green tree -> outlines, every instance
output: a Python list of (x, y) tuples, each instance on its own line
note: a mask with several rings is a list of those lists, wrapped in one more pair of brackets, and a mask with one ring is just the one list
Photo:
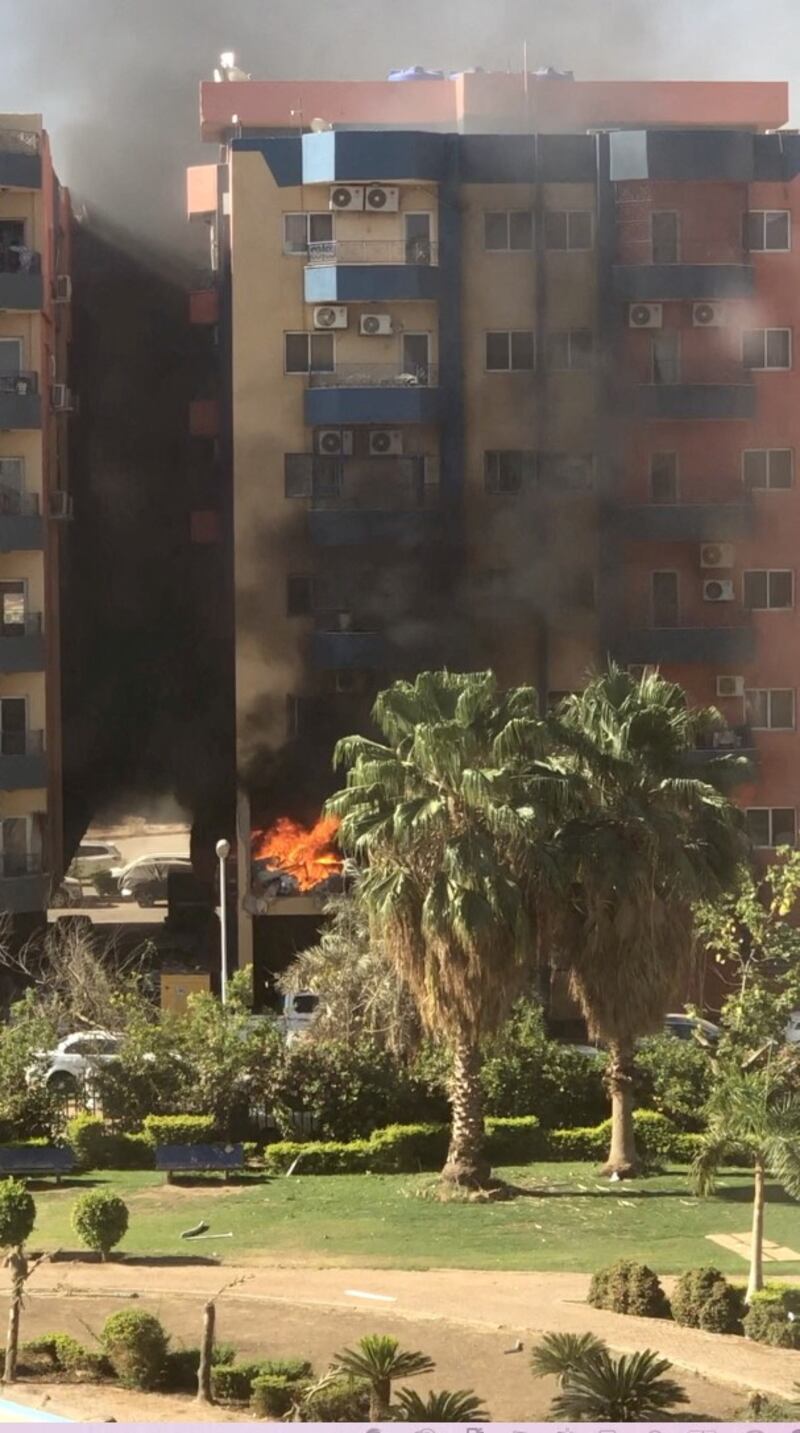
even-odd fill
[(645, 1350), (615, 1359), (604, 1349), (591, 1355), (569, 1375), (551, 1405), (550, 1414), (554, 1420), (584, 1422), (645, 1422), (661, 1420), (675, 1407), (688, 1401), (684, 1391), (674, 1380), (666, 1376), (672, 1368), (671, 1363), (651, 1350)]
[(402, 1350), (394, 1337), (382, 1335), (366, 1335), (359, 1342), (355, 1350), (348, 1349), (335, 1356), (333, 1363), (334, 1372), (346, 1374), (354, 1378), (366, 1380), (370, 1387), (370, 1421), (380, 1421), (390, 1417), (391, 1387), (393, 1382), (433, 1371), (436, 1365), (423, 1353)]
[[(558, 790), (565, 779), (546, 762), (546, 727), (538, 720), (535, 694), (526, 688), (500, 694), (492, 673), (421, 673), (413, 683), (398, 682), (378, 696), (373, 714), (384, 743), (353, 735), (338, 743), (334, 761), (347, 769), (347, 786), (329, 801), (327, 811), (340, 817), (342, 847), (365, 865), (361, 889), (372, 927), (414, 1000), (425, 1030), (452, 1049), (451, 1141), (443, 1177), (456, 1183), (477, 1186), (488, 1180), (480, 1070), (480, 1038), (502, 1024), (516, 998), (530, 986), (534, 948), (532, 882), (538, 839), (545, 833), (537, 815), (551, 789)], [(537, 808), (527, 800), (536, 787)]]
[(787, 1059), (771, 1057), (762, 1068), (739, 1068), (729, 1060), (718, 1068), (716, 1085), (706, 1106), (707, 1126), (692, 1171), (693, 1185), (701, 1195), (712, 1193), (720, 1167), (731, 1154), (746, 1152), (754, 1170), (754, 1187), (749, 1277), (746, 1296), (747, 1303), (764, 1287), (763, 1268), (763, 1243), (767, 1176), (773, 1175), (793, 1197), (800, 1198), (800, 1094), (787, 1090), (787, 1077), (793, 1078), (794, 1062), (791, 1056)]
[(574, 808), (557, 833), (558, 857), (570, 873), (569, 894), (554, 909), (556, 943), (593, 1037), (608, 1043), (607, 1078), (612, 1107), (611, 1147), (605, 1171), (627, 1177), (637, 1169), (633, 1119), (634, 1047), (637, 1039), (659, 1029), (672, 1002), (684, 994), (694, 954), (694, 907), (700, 900), (712, 901), (733, 885), (745, 847), (739, 817), (725, 796), (714, 785), (738, 758), (709, 763), (701, 780), (690, 760), (700, 738), (722, 720), (714, 711), (689, 709), (683, 689), (654, 675), (638, 681), (614, 666), (560, 706), (553, 721), (565, 749), (585, 781), (573, 786)]
[(531, 1369), (535, 1377), (555, 1376), (563, 1387), (579, 1369), (584, 1367), (588, 1359), (608, 1350), (604, 1341), (589, 1333), (579, 1335), (570, 1333), (546, 1333), (531, 1351)]

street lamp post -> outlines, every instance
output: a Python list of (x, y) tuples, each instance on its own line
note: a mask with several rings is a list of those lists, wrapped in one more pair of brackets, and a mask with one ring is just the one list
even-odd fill
[(216, 852), (219, 862), (220, 910), (220, 985), (221, 1003), (225, 1005), (227, 997), (227, 898), (226, 861), (230, 853), (230, 843), (224, 838), (218, 841), (216, 845)]

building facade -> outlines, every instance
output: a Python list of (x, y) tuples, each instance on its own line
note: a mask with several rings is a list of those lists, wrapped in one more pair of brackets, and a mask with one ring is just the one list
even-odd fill
[[(263, 756), (294, 742), (314, 747), (363, 721), (374, 689), (389, 677), (431, 665), (494, 667), (503, 682), (533, 682), (544, 703), (578, 687), (611, 655), (637, 671), (653, 666), (684, 684), (693, 702), (718, 705), (728, 725), (713, 747), (752, 753), (752, 779), (738, 791), (756, 846), (794, 843), (800, 801), (795, 706), (800, 669), (794, 555), (800, 510), (794, 464), (800, 431), (793, 349), (800, 240), (793, 223), (800, 196), (800, 137), (786, 131), (788, 92), (784, 85), (577, 83), (566, 78), (477, 74), (385, 83), (225, 82), (201, 86), (202, 134), (221, 146), (218, 163), (189, 171), (188, 213), (209, 223), (215, 283), (192, 299), (197, 320), (219, 325), (217, 384), (193, 407), (192, 431), (219, 445), (222, 460), (218, 528), (232, 551), (235, 594), (240, 891), (248, 891), (253, 772), (276, 770)], [(240, 956), (248, 959), (252, 931), (245, 911), (240, 921)]]
[(50, 888), (63, 874), (63, 845), (60, 635), (60, 551), (65, 521), (70, 515), (68, 459), (68, 416), (74, 404), (67, 383), (70, 334), (70, 198), (54, 174), (48, 139), (38, 115), (0, 115), (0, 600), (0, 909), (22, 920), (45, 913)]

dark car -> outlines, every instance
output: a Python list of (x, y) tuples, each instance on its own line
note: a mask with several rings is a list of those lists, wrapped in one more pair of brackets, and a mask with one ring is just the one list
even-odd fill
[(192, 865), (188, 859), (174, 856), (150, 856), (138, 858), (123, 869), (119, 876), (119, 889), (121, 897), (133, 899), (141, 907), (151, 907), (160, 902), (166, 902), (168, 893), (168, 879), (170, 872), (178, 871), (192, 873)]

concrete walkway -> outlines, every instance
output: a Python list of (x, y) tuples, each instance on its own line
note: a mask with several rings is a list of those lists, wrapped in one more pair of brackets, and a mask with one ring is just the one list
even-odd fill
[[(594, 1332), (620, 1353), (652, 1347), (678, 1365), (717, 1382), (791, 1398), (800, 1376), (800, 1352), (767, 1348), (739, 1337), (705, 1334), (662, 1321), (622, 1316), (592, 1309), (585, 1301), (590, 1279), (583, 1274), (447, 1270), (415, 1271), (261, 1265), (185, 1265), (129, 1261), (98, 1265), (87, 1263), (44, 1263), (34, 1272), (28, 1287), (32, 1295), (128, 1297), (146, 1294), (200, 1302), (236, 1281), (221, 1297), (284, 1304), (296, 1307), (374, 1310), (377, 1328), (381, 1310), (401, 1318), (442, 1320), (474, 1327), (508, 1330), (510, 1343), (518, 1336), (529, 1346), (533, 1335), (547, 1331)], [(663, 1280), (668, 1291), (674, 1279)]]

